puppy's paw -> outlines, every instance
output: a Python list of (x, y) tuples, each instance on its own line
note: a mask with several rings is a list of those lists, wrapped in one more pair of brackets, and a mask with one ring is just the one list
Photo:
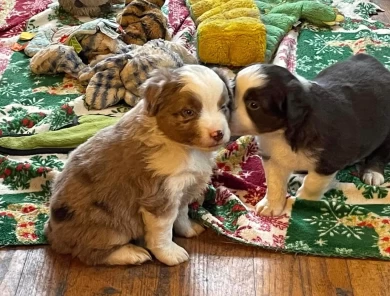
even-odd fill
[(169, 244), (163, 247), (154, 249), (151, 249), (151, 251), (158, 260), (163, 263), (169, 266), (172, 266), (177, 265), (186, 261), (189, 260), (189, 256), (186, 250), (175, 243), (174, 242), (170, 242)]
[(364, 183), (370, 185), (375, 186), (379, 186), (385, 182), (384, 177), (381, 173), (373, 171), (366, 171), (363, 175), (362, 179)]
[(256, 213), (261, 216), (280, 216), (283, 211), (285, 207), (286, 201), (285, 199), (281, 200), (272, 201), (268, 200), (268, 199), (266, 195), (261, 201), (257, 203), (256, 208)]
[(134, 245), (128, 244), (130, 245), (126, 245), (111, 253), (105, 261), (105, 264), (112, 265), (139, 265), (144, 262), (152, 260), (151, 256), (147, 250), (143, 248)]
[(184, 223), (176, 223), (174, 224), (174, 228), (175, 234), (176, 234), (183, 237), (190, 238), (198, 235), (205, 231), (205, 228), (201, 225), (190, 219), (189, 219)]

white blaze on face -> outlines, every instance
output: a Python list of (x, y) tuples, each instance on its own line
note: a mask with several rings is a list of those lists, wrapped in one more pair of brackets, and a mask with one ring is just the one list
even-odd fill
[(261, 65), (253, 65), (243, 69), (238, 73), (236, 77), (235, 100), (235, 109), (232, 113), (230, 127), (232, 135), (240, 136), (241, 135), (253, 135), (257, 134), (257, 129), (248, 115), (244, 99), (244, 96), (247, 90), (251, 88), (265, 86), (267, 83), (267, 76), (261, 73)]
[(204, 66), (196, 65), (189, 66), (185, 66), (181, 68), (181, 72), (182, 80), (185, 85), (181, 91), (190, 91), (196, 95), (202, 103), (202, 111), (199, 119), (198, 124), (202, 139), (202, 143), (206, 146), (210, 146), (215, 145), (215, 141), (210, 137), (210, 133), (219, 130), (223, 132), (224, 136), (223, 141), (225, 142), (230, 139), (230, 131), (228, 125), (227, 119), (223, 112), (219, 108), (218, 103), (223, 93), (225, 85), (218, 75), (212, 70)]

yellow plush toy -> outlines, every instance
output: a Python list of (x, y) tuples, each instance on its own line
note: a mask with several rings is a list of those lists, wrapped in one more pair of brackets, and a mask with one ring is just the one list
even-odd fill
[(203, 63), (224, 65), (229, 66), (244, 66), (256, 62), (263, 62), (265, 57), (266, 47), (266, 30), (264, 25), (260, 19), (260, 13), (258, 8), (253, 0), (187, 0), (187, 4), (190, 9), (192, 17), (198, 26), (197, 31), (197, 51), (199, 59)]

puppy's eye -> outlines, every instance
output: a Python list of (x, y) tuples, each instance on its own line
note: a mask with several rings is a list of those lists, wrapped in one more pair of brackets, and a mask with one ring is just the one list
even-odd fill
[(252, 110), (258, 110), (260, 107), (257, 102), (253, 101), (249, 101), (247, 104), (247, 107)]
[(195, 115), (195, 112), (193, 110), (189, 109), (183, 109), (181, 112), (182, 116), (186, 118), (191, 117)]

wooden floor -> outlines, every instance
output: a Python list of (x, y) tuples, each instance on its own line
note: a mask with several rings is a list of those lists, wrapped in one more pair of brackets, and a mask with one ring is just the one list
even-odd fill
[[(102, 296), (106, 295), (155, 296), (185, 296), (189, 295), (198, 296), (206, 295), (215, 296), (238, 296), (267, 295), (273, 296), (294, 295), (320, 296), (324, 295), (351, 296), (365, 296), (390, 295), (390, 262), (385, 262), (370, 260), (355, 260), (274, 253), (257, 248), (239, 245), (223, 238), (209, 230), (196, 239), (175, 239), (179, 244), (187, 249), (191, 257), (190, 262), (174, 267), (167, 267), (154, 261), (141, 266), (121, 267), (87, 267), (69, 257), (54, 255), (47, 246), (0, 249), (0, 296), (11, 296), (15, 295), (38, 296), (48, 295), (59, 296)], [(387, 10), (374, 18), (390, 23), (390, 0), (372, 0)]]
[(70, 257), (54, 255), (48, 247), (30, 247), (0, 250), (0, 296), (14, 295), (51, 295), (55, 296), (66, 295), (78, 296), (129, 295), (183, 296), (190, 295), (195, 296), (208, 295), (212, 296), (291, 295), (306, 295), (369, 296), (390, 295), (390, 262), (367, 260), (349, 260), (277, 253), (240, 245), (227, 240), (209, 230), (196, 239), (176, 239), (177, 242), (188, 250), (191, 257), (191, 261), (175, 267), (168, 267), (156, 262), (151, 262), (140, 266), (118, 267), (86, 267), (76, 260), (70, 260)]

